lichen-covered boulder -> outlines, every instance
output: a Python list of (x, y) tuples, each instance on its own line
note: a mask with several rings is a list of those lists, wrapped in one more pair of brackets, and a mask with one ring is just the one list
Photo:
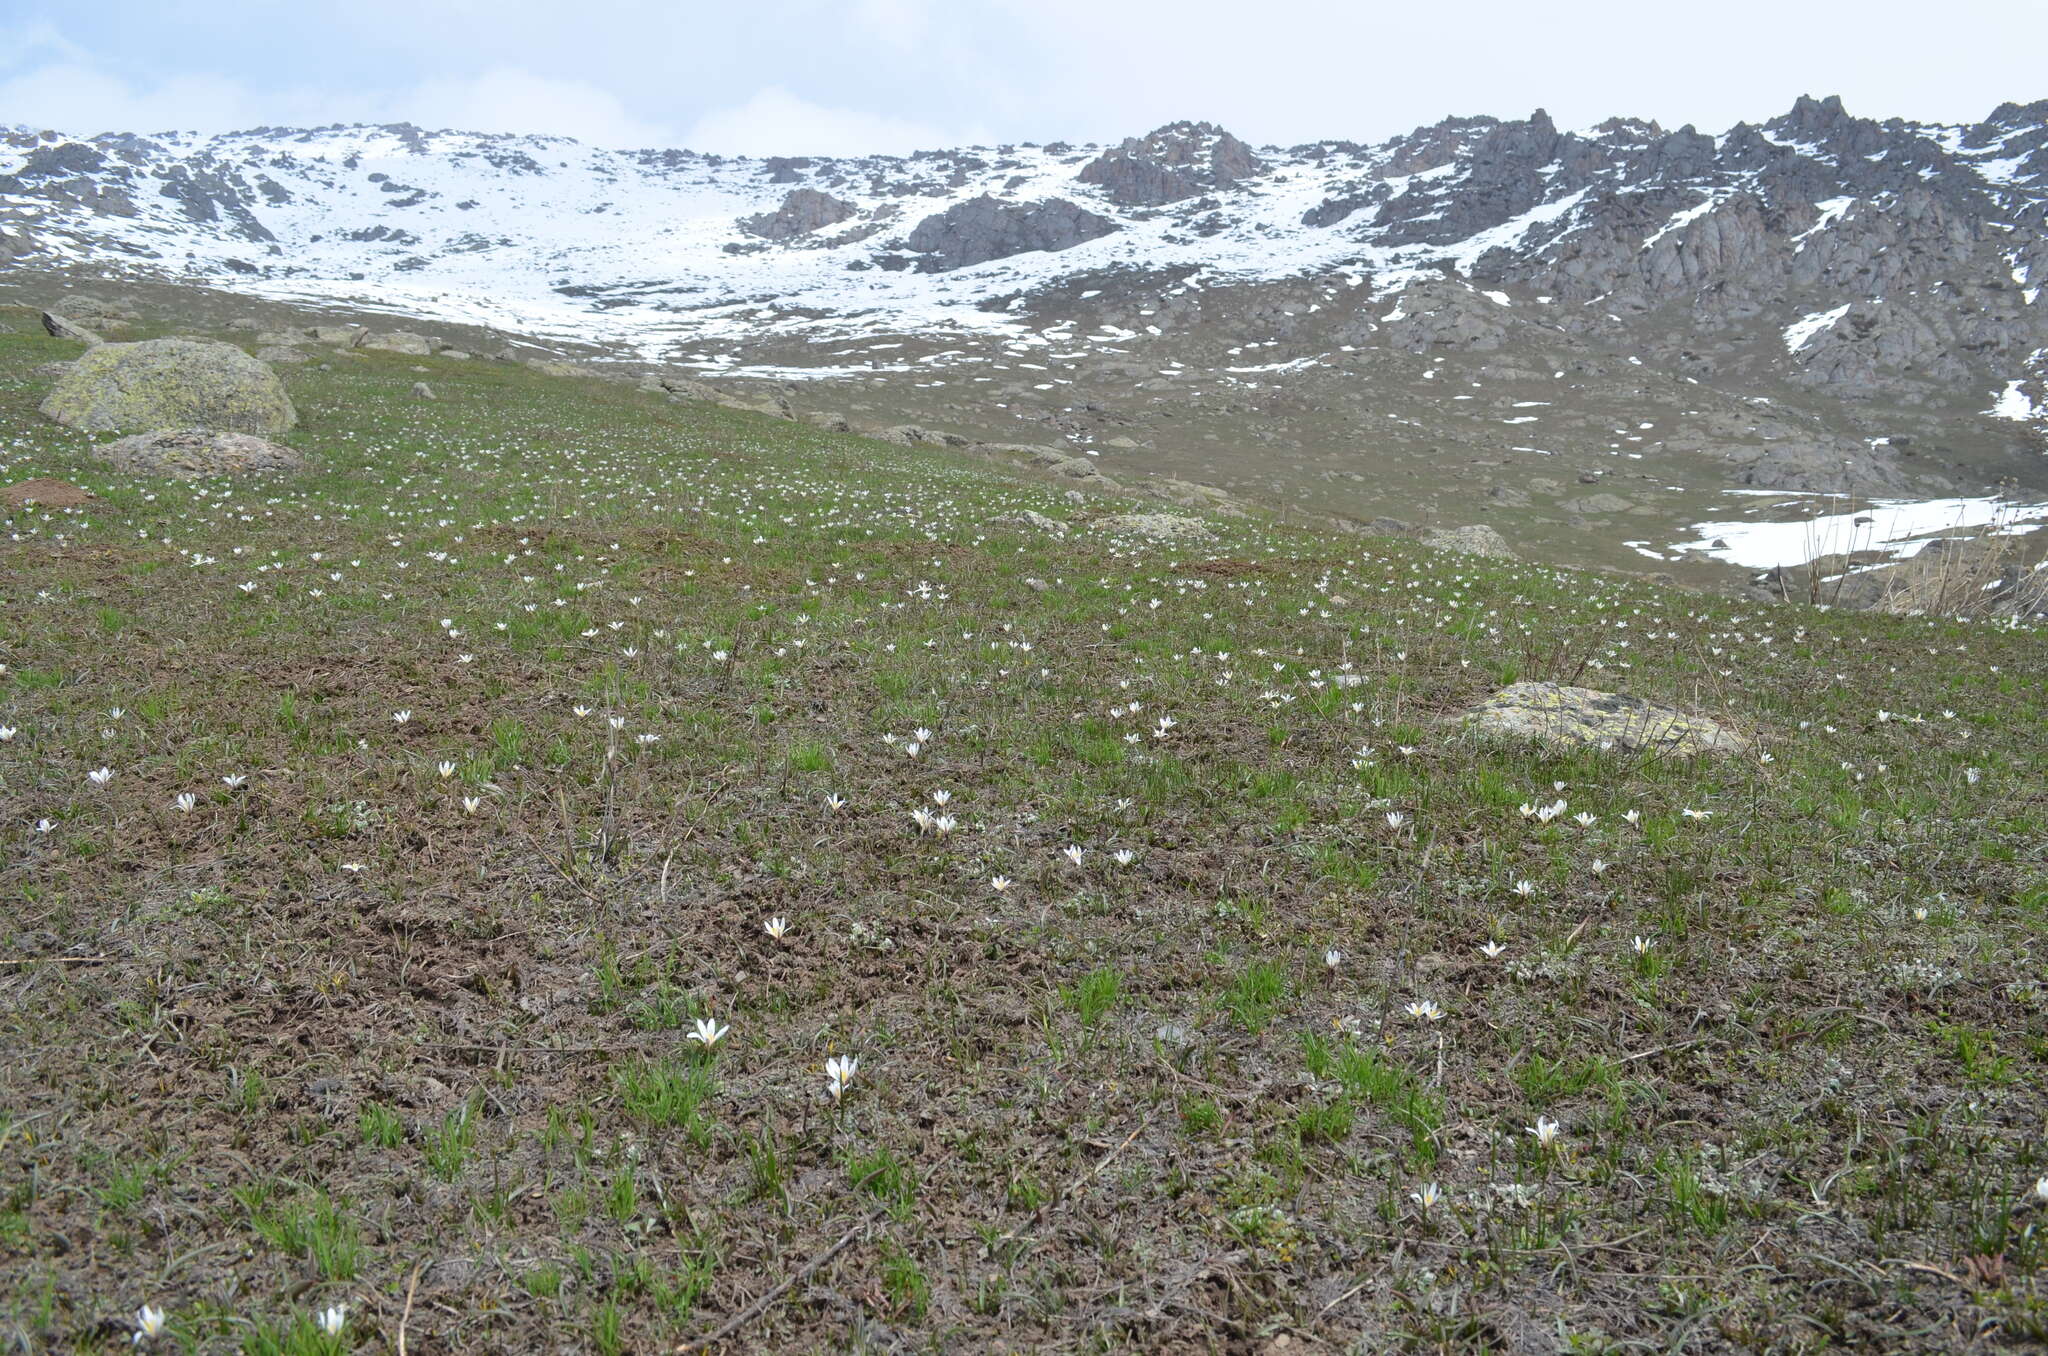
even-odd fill
[(264, 435), (281, 433), (297, 424), (297, 414), (279, 378), (269, 366), (230, 344), (186, 339), (161, 339), (132, 343), (106, 343), (87, 350), (60, 379), (40, 407), (43, 414), (61, 424), (89, 432), (127, 432), (196, 427)]
[(1630, 752), (1654, 752), (1681, 756), (1742, 753), (1750, 747), (1749, 739), (1715, 721), (1625, 695), (1543, 681), (1514, 682), (1465, 714), (1466, 724), (1480, 733), (1575, 747), (1609, 747)]
[(1159, 513), (1132, 513), (1107, 516), (1096, 521), (1094, 528), (1100, 532), (1165, 542), (1199, 542), (1213, 539), (1214, 531), (1202, 520), (1182, 515)]
[(133, 473), (184, 479), (206, 476), (275, 471), (294, 471), (304, 468), (305, 458), (294, 449), (249, 434), (191, 429), (158, 431), (126, 437), (94, 448), (95, 455), (116, 469)]
[(1451, 528), (1433, 528), (1425, 530), (1420, 537), (1422, 543), (1435, 549), (1500, 559), (1517, 559), (1516, 554), (1501, 535), (1492, 527), (1482, 524)]

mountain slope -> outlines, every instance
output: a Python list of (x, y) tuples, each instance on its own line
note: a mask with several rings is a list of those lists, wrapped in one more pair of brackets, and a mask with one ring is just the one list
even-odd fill
[[(1785, 116), (1715, 136), (1622, 118), (1579, 133), (1531, 119), (1454, 118), (1383, 143), (1252, 148), (1209, 124), (1177, 123), (1113, 147), (1010, 145), (860, 159), (731, 159), (679, 151), (605, 151), (561, 139), (378, 128), (267, 129), (216, 137), (13, 133), (0, 159), (0, 246), (14, 270), (202, 282), (250, 295), (492, 326), (507, 334), (740, 377), (805, 381), (811, 403), (849, 403), (985, 436), (1059, 443), (1106, 459), (1350, 513), (1440, 517), (1458, 502), (1435, 490), (1476, 465), (1483, 492), (1535, 505), (1528, 535), (1599, 521), (1567, 508), (1578, 481), (1613, 480), (1660, 525), (1725, 487), (1927, 498), (2048, 480), (2039, 431), (2048, 361), (2048, 103), (2002, 105), (1980, 124), (1948, 126), (1854, 118), (1834, 99), (1801, 98)], [(1629, 554), (1621, 527), (1598, 533), (1609, 553)], [(1663, 556), (1662, 527), (1640, 533)]]

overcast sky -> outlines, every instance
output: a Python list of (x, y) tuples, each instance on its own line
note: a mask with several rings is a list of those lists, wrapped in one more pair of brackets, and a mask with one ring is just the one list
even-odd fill
[(893, 152), (977, 142), (1116, 139), (1180, 117), (1218, 121), (1255, 144), (1380, 139), (1454, 113), (1519, 117), (1542, 105), (1565, 127), (1624, 113), (1712, 131), (1781, 113), (1798, 93), (1841, 94), (1852, 113), (1933, 121), (1978, 120), (1999, 102), (2048, 98), (2048, 0), (1728, 0), (1716, 6), (1610, 2), (1299, 0), (666, 0), (94, 0), (0, 0), (0, 122), (84, 133), (407, 120), (432, 128), (559, 133), (614, 146), (677, 145), (732, 154)]

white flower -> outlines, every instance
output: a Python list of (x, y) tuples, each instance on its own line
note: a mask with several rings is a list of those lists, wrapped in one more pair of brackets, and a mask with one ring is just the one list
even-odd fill
[(7, 742), (13, 740), (16, 736), (18, 732), (17, 728), (8, 726), (0, 726), (0, 742)]
[(933, 737), (933, 731), (927, 728), (920, 727), (913, 731), (913, 737), (918, 743), (923, 744), (929, 743)]
[(134, 1315), (136, 1330), (131, 1339), (133, 1344), (139, 1345), (160, 1335), (165, 1327), (166, 1315), (163, 1310), (145, 1303)]
[(625, 725), (625, 718), (620, 716), (612, 716), (607, 718), (607, 723), (610, 729), (614, 731), (619, 731), (623, 729)]
[(1410, 1193), (1412, 1199), (1420, 1209), (1426, 1212), (1432, 1211), (1441, 1201), (1442, 1193), (1440, 1186), (1434, 1182), (1427, 1182), (1417, 1190)]
[(578, 704), (572, 707), (572, 713), (579, 718), (585, 718), (592, 714), (592, 708)]
[(1582, 811), (1573, 816), (1573, 820), (1582, 828), (1590, 829), (1597, 821), (1597, 816), (1585, 811)]
[(844, 808), (848, 802), (838, 792), (826, 794), (824, 802), (828, 810), (836, 812)]
[(1624, 821), (1633, 826), (1639, 823), (1641, 819), (1641, 812), (1635, 809), (1631, 809), (1624, 812), (1622, 817)]
[(1326, 949), (1324, 956), (1324, 963), (1327, 969), (1333, 972), (1341, 965), (1345, 954), (1339, 949), (1333, 947)]
[(826, 1061), (825, 1071), (828, 1082), (828, 1090), (835, 1103), (839, 1102), (854, 1080), (857, 1070), (858, 1060), (856, 1056), (833, 1056)]
[(452, 778), (458, 767), (453, 761), (443, 760), (437, 763), (436, 769), (438, 777), (444, 780)]
[(1537, 887), (1533, 882), (1527, 879), (1521, 879), (1516, 881), (1513, 887), (1513, 893), (1520, 897), (1531, 898), (1537, 893)]
[(1490, 959), (1498, 959), (1507, 949), (1504, 945), (1494, 940), (1489, 940), (1478, 948), (1482, 953)]
[(477, 813), (481, 806), (481, 798), (472, 796), (462, 798), (461, 804), (465, 814), (473, 815)]
[(225, 775), (221, 778), (222, 784), (231, 790), (238, 789), (245, 784), (249, 775), (238, 773)]
[(346, 1325), (347, 1309), (346, 1304), (338, 1304), (321, 1311), (317, 1318), (318, 1325), (323, 1333), (330, 1337), (339, 1337)]
[(1589, 864), (1589, 868), (1593, 874), (1597, 876), (1603, 874), (1609, 868), (1609, 863), (1599, 858), (1594, 858)]
[(790, 926), (787, 920), (780, 916), (774, 916), (764, 921), (763, 926), (765, 932), (774, 940), (781, 941), (786, 937)]
[(2037, 1202), (2048, 1204), (2048, 1176), (2044, 1176), (2037, 1179), (2033, 1187), (2033, 1195)]
[(699, 1018), (694, 1021), (694, 1030), (687, 1034), (686, 1039), (699, 1043), (707, 1051), (716, 1046), (730, 1030), (729, 1026), (721, 1026), (712, 1018)]
[(1384, 822), (1389, 830), (1398, 832), (1407, 823), (1407, 816), (1401, 811), (1387, 811), (1384, 817)]
[(1703, 820), (1711, 817), (1714, 812), (1710, 810), (1700, 810), (1687, 807), (1681, 809), (1681, 815), (1687, 818)]
[(37, 821), (35, 825), (36, 832), (41, 833), (48, 833), (56, 826), (55, 821), (47, 818), (42, 818)]
[(178, 794), (173, 803), (175, 809), (182, 813), (188, 813), (196, 807), (196, 797), (194, 793), (187, 791)]
[(1070, 845), (1063, 849), (1062, 855), (1066, 857), (1075, 867), (1081, 866), (1086, 851), (1078, 845)]
[(1547, 1117), (1539, 1115), (1535, 1124), (1526, 1128), (1526, 1132), (1537, 1140), (1540, 1147), (1547, 1148), (1554, 1147), (1561, 1136), (1562, 1131), (1559, 1123)]
[(920, 834), (925, 834), (932, 831), (937, 820), (930, 811), (920, 806), (910, 812), (910, 816), (916, 825)]
[(930, 797), (934, 804), (943, 807), (948, 804), (952, 796), (950, 791), (942, 789), (930, 792)]
[(1013, 883), (1009, 878), (1000, 874), (991, 877), (990, 884), (992, 889), (999, 893), (1009, 890)]
[(112, 780), (114, 773), (110, 767), (103, 767), (87, 772), (88, 780), (95, 785), (104, 786)]
[(1413, 1001), (1406, 1005), (1405, 1011), (1411, 1018), (1432, 1022), (1439, 1021), (1444, 1015), (1443, 1010), (1432, 1000)]
[(1635, 935), (1632, 941), (1632, 946), (1636, 955), (1640, 956), (1647, 955), (1655, 946), (1654, 938), (1641, 935)]
[(1119, 866), (1129, 866), (1135, 862), (1137, 854), (1133, 850), (1126, 848), (1117, 851), (1113, 854), (1113, 858)]

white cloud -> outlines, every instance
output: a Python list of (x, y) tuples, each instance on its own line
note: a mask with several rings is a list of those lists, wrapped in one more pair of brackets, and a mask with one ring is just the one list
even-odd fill
[(406, 120), (428, 127), (476, 131), (546, 133), (576, 138), (587, 143), (616, 148), (656, 147), (669, 143), (671, 131), (635, 117), (615, 95), (582, 81), (554, 79), (507, 67), (467, 79), (431, 81), (407, 92), (378, 96), (373, 102), (384, 110), (375, 120)]
[(929, 11), (925, 0), (858, 0), (849, 16), (856, 29), (881, 40), (894, 47), (907, 49), (916, 46), (925, 36), (928, 25)]
[(872, 154), (901, 154), (920, 149), (935, 149), (989, 139), (980, 128), (944, 129), (911, 120), (820, 105), (804, 100), (781, 87), (762, 88), (742, 104), (703, 115), (688, 131), (681, 144), (700, 151), (749, 156), (788, 155), (853, 156)]
[(209, 131), (260, 123), (244, 91), (232, 82), (201, 76), (176, 77), (147, 90), (135, 89), (116, 78), (88, 66), (66, 62), (45, 65), (0, 81), (0, 115), (8, 122), (90, 136), (103, 132), (196, 130)]
[(335, 92), (303, 88), (258, 92), (234, 81), (203, 75), (180, 76), (147, 86), (131, 84), (88, 64), (67, 61), (49, 64), (0, 80), (0, 119), (87, 136), (103, 132), (228, 131), (263, 125), (318, 125), (333, 122), (412, 122), (432, 129), (555, 134), (613, 148), (657, 147), (671, 142), (672, 131), (633, 116), (616, 96), (585, 82), (541, 77), (516, 68), (495, 69), (470, 78), (431, 80), (409, 89)]

